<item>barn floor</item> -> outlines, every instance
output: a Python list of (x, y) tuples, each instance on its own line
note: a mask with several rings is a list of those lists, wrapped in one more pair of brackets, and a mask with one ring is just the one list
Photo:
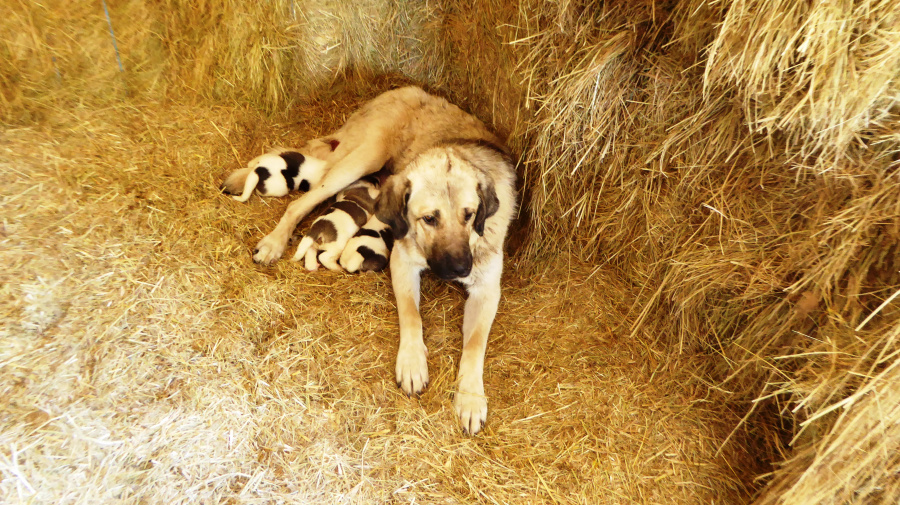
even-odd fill
[[(270, 268), (253, 265), (248, 251), (275, 224), (287, 200), (254, 198), (240, 205), (216, 189), (226, 172), (270, 145), (291, 145), (319, 131), (303, 121), (272, 124), (253, 110), (153, 103), (131, 103), (100, 109), (69, 107), (49, 110), (36, 122), (0, 131), (0, 389), (0, 501), (6, 503), (704, 503), (742, 503), (748, 499), (748, 459), (737, 442), (721, 447), (739, 418), (709, 390), (686, 388), (693, 364), (655, 353), (628, 336), (629, 291), (609, 272), (562, 260), (539, 270), (513, 255), (507, 262), (503, 298), (489, 346), (485, 372), (490, 411), (486, 432), (472, 439), (461, 434), (450, 401), (460, 349), (463, 290), (427, 277), (424, 283), (423, 312), (432, 381), (421, 399), (402, 396), (393, 379), (397, 324), (388, 274), (356, 276), (307, 271), (285, 260)], [(322, 121), (340, 123), (336, 113)]]

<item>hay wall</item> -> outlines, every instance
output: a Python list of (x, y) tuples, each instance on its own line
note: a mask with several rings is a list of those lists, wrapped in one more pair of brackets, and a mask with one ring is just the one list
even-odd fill
[(873, 0), (809, 3), (782, 0), (567, 2), (521, 1), (516, 3), (291, 2), (108, 2), (124, 70), (118, 69), (104, 15), (94, 4), (13, 4), (0, 25), (0, 97), (4, 122), (39, 120), (44, 110), (139, 96), (157, 100), (247, 103), (280, 118), (310, 94), (326, 94), (349, 74), (369, 78), (396, 73), (452, 97), (508, 136), (521, 157), (526, 247), (519, 255), (534, 264), (562, 254), (614, 270), (640, 290), (627, 331), (659, 349), (708, 356), (707, 376), (747, 413), (741, 429), (765, 441), (769, 461), (780, 462), (765, 479), (758, 503), (897, 502), (900, 423), (896, 383), (900, 330), (898, 302), (885, 303), (900, 290), (900, 126), (900, 15), (893, 2)]

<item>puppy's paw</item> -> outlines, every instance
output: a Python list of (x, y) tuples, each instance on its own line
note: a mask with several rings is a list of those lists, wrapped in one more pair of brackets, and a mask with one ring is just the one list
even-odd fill
[(340, 265), (349, 273), (357, 273), (362, 262), (363, 258), (358, 254), (354, 253), (343, 253), (339, 261)]
[(461, 390), (454, 395), (454, 406), (460, 421), (463, 431), (468, 435), (475, 435), (482, 429), (486, 421), (487, 413), (487, 400), (483, 393), (479, 393), (465, 392)]
[(326, 253), (320, 255), (318, 259), (321, 264), (329, 270), (333, 272), (344, 272), (344, 270), (338, 263), (335, 257), (331, 254)]
[(421, 393), (428, 383), (427, 350), (424, 344), (404, 346), (398, 351), (396, 367), (396, 378), (398, 386), (409, 396)]
[(265, 265), (269, 265), (277, 261), (282, 256), (285, 249), (287, 240), (282, 239), (273, 232), (262, 239), (257, 245), (254, 251), (253, 257), (253, 261)]

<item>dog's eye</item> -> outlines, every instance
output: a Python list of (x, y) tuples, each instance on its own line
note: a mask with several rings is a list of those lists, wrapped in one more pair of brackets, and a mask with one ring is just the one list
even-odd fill
[(472, 211), (467, 210), (464, 215), (464, 218), (467, 223), (473, 217), (475, 213)]
[(436, 217), (433, 215), (426, 215), (422, 217), (422, 220), (427, 224), (431, 226), (435, 225), (437, 221)]

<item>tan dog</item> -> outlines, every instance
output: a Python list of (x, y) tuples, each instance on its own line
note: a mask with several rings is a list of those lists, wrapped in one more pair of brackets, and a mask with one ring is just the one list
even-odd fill
[(391, 226), (396, 240), (390, 259), (391, 275), (400, 318), (400, 342), (396, 366), (397, 384), (408, 394), (418, 394), (428, 383), (428, 373), (419, 307), (421, 271), (429, 268), (443, 279), (458, 281), (466, 287), (469, 295), (465, 305), (463, 328), (463, 346), (458, 375), (458, 390), (454, 398), (454, 405), (463, 428), (469, 434), (478, 433), (486, 421), (487, 403), (483, 383), (483, 367), (488, 335), (498, 308), (505, 236), (515, 209), (514, 173), (510, 159), (504, 150), (495, 144), (479, 141), (453, 141), (423, 152), (403, 170), (390, 178), (376, 207), (376, 216)]
[(324, 140), (335, 148), (319, 157), (325, 161), (323, 180), (290, 204), (275, 229), (258, 243), (253, 256), (254, 261), (268, 265), (282, 257), (294, 228), (313, 208), (355, 181), (386, 166), (394, 175), (389, 178), (376, 208), (377, 217), (390, 225), (396, 239), (390, 263), (400, 322), (400, 341), (396, 369), (396, 381), (408, 395), (420, 393), (429, 380), (419, 307), (420, 271), (431, 267), (440, 277), (461, 282), (469, 291), (463, 326), (463, 349), (454, 404), (464, 430), (472, 435), (480, 430), (486, 420), (487, 406), (482, 377), (484, 357), (488, 335), (499, 303), (504, 239), (516, 205), (514, 166), (499, 140), (477, 119), (439, 97), (432, 96), (415, 86), (384, 92), (349, 117), (345, 125)]

